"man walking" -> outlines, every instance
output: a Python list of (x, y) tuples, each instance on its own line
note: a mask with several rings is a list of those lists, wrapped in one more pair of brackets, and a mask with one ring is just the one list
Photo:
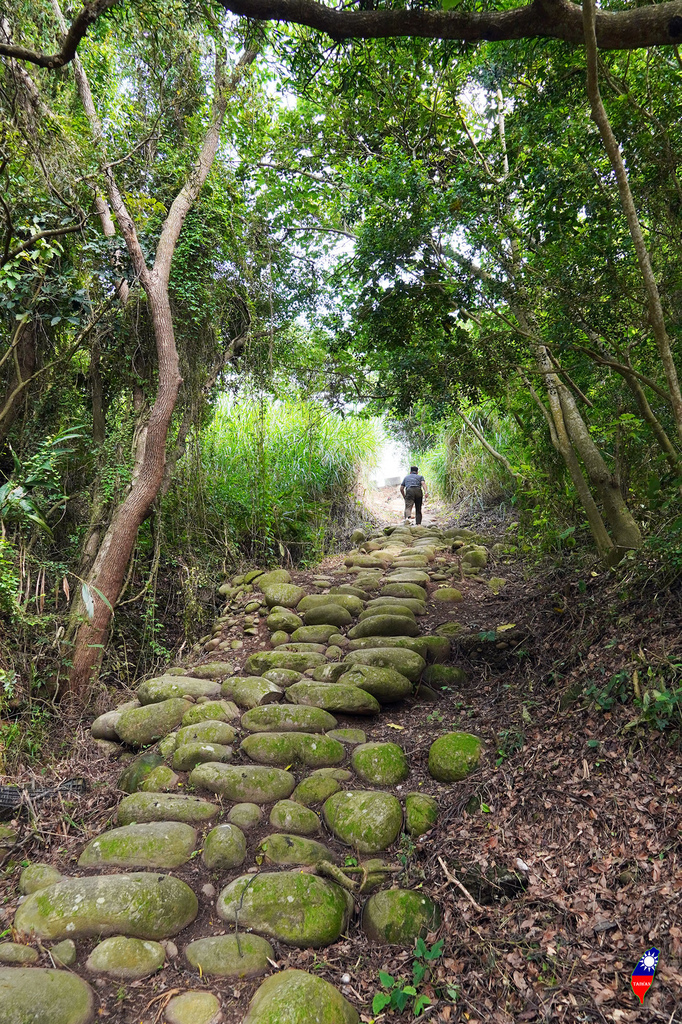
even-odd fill
[(428, 497), (424, 476), (419, 475), (418, 466), (411, 466), (409, 474), (405, 476), (400, 487), (400, 491), (405, 501), (405, 510), (404, 517), (406, 520), (411, 518), (412, 507), (414, 506), (415, 510), (415, 517), (416, 525), (420, 525), (422, 520), (422, 503), (423, 499)]

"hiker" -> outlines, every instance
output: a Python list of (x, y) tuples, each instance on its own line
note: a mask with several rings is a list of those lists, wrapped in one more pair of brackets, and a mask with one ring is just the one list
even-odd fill
[(415, 519), (416, 525), (420, 525), (422, 520), (422, 503), (423, 499), (428, 497), (424, 476), (419, 475), (418, 466), (411, 466), (409, 474), (405, 476), (400, 487), (400, 492), (405, 501), (405, 507), (404, 518), (407, 520), (411, 518), (412, 507), (414, 506), (415, 510)]

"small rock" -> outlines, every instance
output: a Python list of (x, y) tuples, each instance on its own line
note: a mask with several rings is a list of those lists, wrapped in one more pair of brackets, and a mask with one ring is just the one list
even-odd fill
[(288, 702), (322, 708), (330, 712), (365, 715), (379, 713), (380, 706), (377, 700), (368, 692), (360, 687), (341, 683), (330, 684), (310, 682), (301, 682), (295, 684), (286, 691), (286, 698)]
[(321, 709), (312, 707), (281, 705), (270, 705), (265, 707), (252, 709), (242, 716), (241, 726), (249, 732), (257, 733), (270, 732), (283, 732), (292, 731), (310, 733), (322, 733), (334, 728), (337, 724), (336, 718)]
[(122, 773), (118, 781), (118, 788), (130, 794), (137, 792), (152, 770), (164, 764), (164, 757), (157, 753), (147, 752), (135, 758)]
[(245, 664), (245, 671), (255, 673), (259, 673), (278, 668), (285, 668), (303, 673), (308, 669), (325, 663), (324, 654), (314, 653), (299, 653), (288, 651), (277, 650), (273, 651), (256, 652), (248, 657)]
[(381, 595), (385, 597), (397, 597), (410, 598), (419, 601), (424, 601), (425, 595), (424, 589), (417, 584), (405, 582), (399, 583), (394, 583), (385, 584), (381, 589)]
[(146, 746), (162, 738), (179, 726), (185, 713), (192, 706), (190, 702), (181, 698), (175, 697), (142, 707), (129, 710), (121, 714), (117, 727), (118, 734), (122, 741), (132, 746), (139, 747)]
[(365, 933), (372, 942), (393, 944), (411, 947), (419, 936), (425, 937), (428, 932), (436, 931), (440, 925), (441, 917), (440, 911), (430, 898), (420, 891), (392, 889), (377, 893), (368, 900), (363, 911), (362, 926)]
[(294, 800), (283, 800), (278, 802), (273, 806), (269, 820), (272, 826), (285, 832), (307, 836), (317, 834), (322, 830), (319, 818), (313, 811)]
[(307, 807), (311, 805), (323, 802), (342, 788), (340, 784), (336, 779), (320, 776), (311, 776), (298, 783), (291, 796), (293, 801)]
[(263, 677), (271, 681), (281, 688), (284, 689), (303, 678), (301, 673), (290, 669), (271, 669), (263, 672)]
[(354, 728), (341, 728), (332, 730), (327, 733), (328, 736), (348, 745), (352, 746), (366, 742), (366, 735), (363, 730)]
[(392, 786), (405, 780), (409, 774), (409, 767), (403, 750), (399, 745), (389, 742), (376, 742), (359, 745), (354, 749), (351, 759), (352, 766), (361, 780), (369, 785)]
[(280, 606), (286, 608), (295, 608), (306, 595), (305, 589), (289, 583), (281, 583), (267, 584), (263, 583), (262, 578), (257, 582), (263, 593), (269, 608)]
[(385, 792), (356, 790), (339, 792), (327, 799), (324, 805), (324, 817), (328, 826), (339, 839), (363, 853), (381, 852), (389, 847), (396, 839), (402, 826), (402, 809), (396, 797)]
[(93, 1020), (95, 1003), (94, 994), (90, 986), (75, 974), (61, 970), (38, 968), (12, 968), (0, 969), (0, 1002), (3, 1024), (83, 1024), (89, 1024)]
[(459, 602), (463, 600), (463, 596), (458, 589), (449, 587), (441, 587), (434, 592), (432, 596), (434, 600), (441, 602)]
[(407, 794), (405, 802), (405, 815), (406, 829), (412, 837), (416, 838), (428, 831), (436, 823), (438, 816), (438, 802), (429, 795), (414, 792)]
[(176, 748), (187, 742), (202, 742), (227, 746), (233, 743), (237, 734), (235, 728), (223, 721), (209, 719), (186, 725), (178, 730)]
[(116, 726), (120, 718), (121, 712), (113, 710), (100, 715), (92, 724), (90, 731), (94, 739), (100, 739), (112, 741), (118, 741), (119, 737)]
[(464, 778), (476, 768), (480, 760), (481, 746), (480, 740), (471, 734), (460, 732), (452, 732), (438, 738), (430, 747), (428, 765), (431, 776), (435, 779), (442, 782), (451, 782), (458, 781)]
[(233, 666), (231, 662), (216, 662), (206, 663), (186, 670), (187, 675), (201, 679), (218, 680), (222, 679), (232, 674)]
[(209, 832), (205, 840), (202, 858), (208, 870), (228, 870), (241, 866), (245, 859), (247, 850), (245, 836), (238, 826), (234, 824), (221, 824)]
[(102, 974), (121, 980), (134, 980), (147, 977), (159, 970), (163, 965), (165, 958), (165, 948), (158, 942), (120, 936), (116, 936), (106, 939), (94, 948), (86, 963), (86, 969), (93, 973)]
[(234, 804), (228, 813), (228, 821), (247, 831), (259, 824), (262, 818), (262, 812), (256, 803), (245, 802)]
[(247, 756), (261, 764), (284, 766), (297, 762), (313, 768), (338, 764), (345, 759), (345, 751), (342, 744), (321, 734), (311, 734), (300, 732), (266, 732), (253, 734), (244, 739), (240, 748)]
[(290, 796), (295, 786), (295, 777), (283, 769), (260, 766), (232, 766), (210, 763), (197, 766), (190, 774), (189, 781), (191, 785), (201, 789), (205, 789), (237, 802), (272, 803)]
[(324, 644), (328, 643), (331, 636), (337, 633), (337, 627), (333, 625), (326, 625), (308, 625), (297, 628), (291, 635), (292, 642), (304, 642), (309, 643)]
[(344, 659), (345, 663), (353, 665), (361, 664), (381, 668), (388, 668), (392, 669), (413, 683), (417, 682), (426, 667), (426, 661), (417, 653), (406, 649), (386, 647), (377, 649), (365, 649), (353, 651), (346, 655)]
[(51, 947), (50, 953), (56, 965), (59, 966), (69, 967), (75, 965), (77, 958), (77, 951), (75, 943), (70, 939), (66, 939)]
[(393, 668), (382, 668), (370, 665), (360, 664), (354, 664), (349, 672), (343, 676), (343, 684), (356, 686), (370, 694), (380, 702), (384, 704), (399, 701), (411, 695), (413, 689), (412, 684), (408, 679)]
[(363, 603), (361, 599), (348, 593), (343, 594), (323, 595), (310, 595), (304, 598), (299, 604), (298, 609), (299, 613), (304, 613), (313, 608), (325, 607), (332, 603), (337, 606), (344, 608), (354, 617), (359, 616), (363, 610)]
[(347, 633), (350, 640), (358, 639), (370, 636), (403, 636), (414, 637), (419, 634), (419, 626), (414, 620), (400, 615), (383, 614), (379, 609), (377, 614), (365, 619)]
[(140, 792), (168, 792), (177, 788), (179, 780), (178, 775), (165, 765), (161, 765), (151, 771), (139, 788)]
[(12, 942), (0, 942), (0, 964), (32, 964), (37, 962), (39, 958), (39, 952), (30, 946)]
[(304, 613), (305, 622), (307, 627), (320, 626), (330, 626), (334, 627), (334, 631), (341, 627), (349, 625), (352, 621), (352, 615), (347, 609), (336, 603), (330, 598), (328, 603), (313, 607), (307, 609)]
[(54, 866), (41, 863), (34, 863), (29, 865), (22, 871), (19, 882), (19, 888), (22, 893), (27, 895), (54, 884), (62, 880), (63, 876)]
[(218, 998), (214, 994), (204, 991), (189, 991), (173, 997), (168, 1003), (164, 1012), (164, 1019), (167, 1024), (219, 1024), (223, 1019)]
[(259, 676), (252, 676), (240, 677), (236, 676), (224, 681), (222, 688), (223, 696), (231, 698), (238, 707), (248, 709), (279, 701), (283, 695), (283, 691), (269, 680)]
[(188, 823), (208, 821), (218, 813), (220, 807), (205, 800), (185, 795), (138, 792), (123, 799), (117, 811), (117, 822), (121, 825), (129, 825), (133, 823), (176, 821)]
[(324, 845), (314, 840), (293, 834), (276, 833), (265, 838), (259, 845), (259, 851), (263, 853), (266, 863), (277, 865), (298, 865), (305, 866), (314, 865), (322, 861), (333, 861), (338, 858)]
[(201, 970), (203, 975), (225, 977), (235, 979), (259, 977), (270, 969), (269, 959), (276, 959), (271, 944), (259, 935), (246, 934), (240, 931), (239, 936), (231, 934), (201, 938), (190, 943), (185, 950), (185, 956), (191, 966)]
[(188, 772), (198, 764), (208, 762), (228, 762), (232, 760), (233, 752), (232, 747), (222, 745), (217, 743), (197, 742), (186, 742), (181, 745), (178, 743), (173, 754), (172, 766), (175, 771)]
[(205, 680), (192, 677), (165, 675), (141, 683), (137, 690), (137, 695), (142, 705), (147, 705), (168, 700), (172, 698), (177, 698), (205, 696), (209, 698), (217, 696), (220, 690), (219, 683), (212, 680)]
[(290, 635), (297, 629), (303, 626), (303, 620), (295, 613), (289, 609), (281, 607), (274, 607), (267, 618), (266, 624), (271, 633), (283, 631)]
[(465, 685), (468, 680), (466, 673), (460, 668), (453, 666), (438, 664), (434, 664), (427, 667), (422, 675), (422, 682), (434, 687), (457, 687)]
[(195, 705), (186, 712), (182, 720), (182, 727), (198, 724), (205, 721), (218, 721), (227, 722), (239, 719), (241, 712), (234, 703), (228, 700), (217, 700)]
[(105, 865), (129, 868), (177, 868), (189, 860), (196, 846), (196, 831), (187, 824), (171, 821), (163, 821), (143, 824), (132, 824), (105, 832), (88, 843), (81, 854), (78, 863), (80, 867), (94, 867)]

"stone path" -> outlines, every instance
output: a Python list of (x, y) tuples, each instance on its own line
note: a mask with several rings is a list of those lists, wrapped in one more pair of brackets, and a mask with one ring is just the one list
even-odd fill
[[(357, 536), (343, 568), (315, 580), (309, 591), (293, 583), (287, 570), (252, 571), (223, 584), (224, 612), (202, 645), (205, 660), (191, 667), (176, 667), (139, 685), (136, 698), (95, 720), (91, 735), (105, 752), (130, 761), (116, 782), (122, 793), (114, 824), (83, 847), (76, 867), (29, 864), (20, 876), (23, 899), (16, 912), (12, 940), (0, 947), (0, 1024), (86, 1024), (96, 1018), (97, 998), (88, 977), (134, 981), (152, 976), (178, 956), (196, 976), (198, 988), (175, 994), (150, 1019), (175, 1024), (211, 1024), (237, 1020), (228, 1003), (210, 990), (210, 979), (265, 978), (255, 993), (242, 1024), (353, 1024), (360, 1019), (352, 995), (305, 971), (286, 969), (272, 973), (278, 946), (319, 950), (344, 936), (357, 909), (362, 907), (361, 929), (372, 942), (407, 947), (440, 927), (441, 910), (424, 891), (397, 889), (391, 851), (403, 831), (416, 838), (433, 826), (452, 786), (477, 766), (482, 746), (474, 735), (458, 732), (441, 735), (430, 746), (428, 765), (438, 796), (410, 791), (410, 760), (398, 742), (371, 739), (377, 717), (409, 696), (437, 699), (433, 688), (456, 685), (463, 673), (449, 663), (460, 574), (477, 574), (487, 563), (487, 551), (469, 531), (405, 526)], [(243, 658), (225, 632), (239, 623), (246, 636), (261, 636), (264, 619), (270, 639)], [(202, 899), (216, 896), (207, 934), (190, 933)], [(444, 620), (430, 636), (419, 626), (430, 602)], [(182, 874), (199, 858), (201, 870)]]

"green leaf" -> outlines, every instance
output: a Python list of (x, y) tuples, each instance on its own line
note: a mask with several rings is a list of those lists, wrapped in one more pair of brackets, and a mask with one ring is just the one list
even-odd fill
[(375, 993), (372, 1003), (372, 1010), (373, 1014), (378, 1014), (389, 1005), (391, 1001), (391, 997), (384, 993)]
[(426, 995), (422, 994), (415, 999), (414, 1006), (414, 1015), (417, 1016), (424, 1010), (426, 1006), (431, 1005), (431, 1000)]
[(378, 975), (380, 983), (383, 987), (388, 989), (392, 988), (395, 984), (395, 978), (383, 971), (379, 971)]

